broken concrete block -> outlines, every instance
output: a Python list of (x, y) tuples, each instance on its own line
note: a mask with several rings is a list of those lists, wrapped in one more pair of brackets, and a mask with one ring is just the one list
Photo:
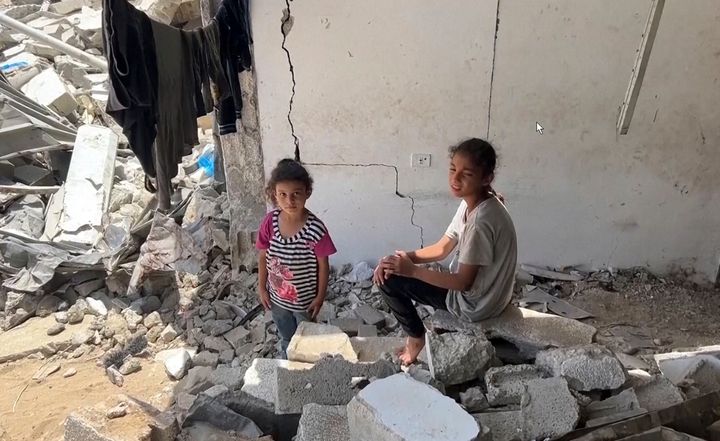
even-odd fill
[(188, 351), (183, 348), (175, 350), (174, 354), (167, 358), (164, 363), (167, 374), (173, 379), (178, 380), (182, 379), (185, 375), (190, 367), (192, 359)]
[(300, 414), (304, 405), (312, 403), (324, 405), (346, 405), (357, 392), (353, 385), (353, 379), (360, 377), (366, 379), (387, 377), (397, 372), (397, 367), (388, 361), (380, 361), (370, 364), (349, 362), (339, 357), (333, 358), (328, 357), (319, 360), (311, 369), (288, 369), (281, 367), (277, 367), (276, 409), (276, 414)]
[(346, 406), (326, 406), (315, 404), (308, 404), (303, 407), (297, 434), (295, 441), (349, 441), (350, 439)]
[(213, 353), (208, 351), (204, 351), (197, 354), (193, 359), (193, 366), (208, 366), (214, 368), (218, 366), (219, 360), (219, 356), (217, 353)]
[(606, 390), (613, 390), (621, 387), (627, 379), (624, 367), (611, 351), (601, 346), (593, 344), (568, 348), (563, 348), (541, 351), (537, 355), (535, 364), (541, 367), (552, 376), (565, 378), (570, 386), (577, 391)]
[(578, 321), (514, 306), (510, 305), (499, 317), (483, 321), (476, 325), (485, 330), (488, 338), (502, 338), (512, 343), (519, 348), (523, 355), (533, 358), (538, 351), (550, 347), (566, 347), (590, 344), (596, 332), (595, 328)]
[(720, 360), (713, 357), (705, 356), (697, 356), (693, 364), (688, 367), (682, 375), (683, 383), (696, 387), (702, 395), (711, 393), (720, 390)]
[(622, 413), (632, 410), (636, 410), (641, 408), (634, 390), (632, 389), (626, 389), (620, 393), (604, 400), (600, 401), (596, 401), (585, 407), (585, 411), (587, 415), (588, 420), (600, 418)]
[(180, 428), (176, 417), (174, 413), (170, 411), (166, 411), (154, 416), (150, 424), (151, 432), (151, 441), (175, 441), (180, 432)]
[(487, 387), (487, 399), (491, 406), (498, 406), (514, 404), (520, 404), (522, 396), (525, 390), (525, 385), (529, 381), (545, 378), (547, 376), (543, 370), (537, 366), (529, 365), (506, 365), (508, 366), (489, 368), (485, 375), (485, 380)]
[(56, 72), (52, 69), (46, 69), (27, 83), (21, 90), (31, 99), (42, 105), (46, 106), (63, 116), (71, 115), (77, 107), (77, 102), (65, 84)]
[(270, 405), (274, 410), (277, 393), (277, 369), (280, 367), (287, 369), (306, 369), (313, 366), (310, 364), (291, 362), (287, 360), (255, 358), (250, 366), (245, 373), (243, 384), (241, 391), (250, 395)]
[(367, 337), (377, 337), (378, 333), (377, 328), (373, 325), (361, 325), (358, 330), (358, 337), (362, 337), (360, 338)]
[(126, 440), (151, 440), (151, 431), (150, 425), (155, 419), (142, 408), (130, 401), (124, 418), (116, 419), (108, 419), (107, 413), (116, 403), (111, 404), (101, 403), (96, 406), (81, 409), (70, 414), (65, 421), (64, 441), (95, 441)]
[(472, 416), (480, 423), (481, 427), (489, 429), (492, 436), (492, 441), (522, 441), (526, 438), (523, 437), (522, 416), (521, 411), (506, 411), (502, 412), (491, 412), (475, 414)]
[(486, 396), (479, 387), (468, 388), (465, 392), (460, 392), (460, 401), (463, 406), (467, 411), (472, 413), (479, 412), (488, 408), (489, 404)]
[(114, 166), (118, 142), (118, 136), (111, 130), (105, 127), (89, 125), (82, 125), (78, 130), (67, 178), (64, 187), (63, 211), (59, 227), (62, 231), (55, 241), (66, 241), (87, 244), (95, 243), (99, 233), (102, 229), (102, 219), (108, 204), (114, 176)]
[(362, 326), (364, 322), (358, 318), (338, 318), (329, 320), (329, 325), (337, 327), (343, 332), (350, 336), (357, 336), (360, 326)]
[(179, 333), (176, 327), (173, 323), (169, 323), (160, 334), (159, 339), (164, 342), (168, 343), (172, 342), (179, 334)]
[(634, 387), (635, 391), (640, 407), (645, 409), (651, 412), (660, 410), (684, 402), (684, 396), (677, 386), (673, 385), (671, 381), (661, 375), (654, 377), (650, 377), (650, 380)]
[(67, 15), (71, 13), (76, 11), (81, 10), (84, 5), (84, 0), (63, 0), (63, 1), (50, 5), (49, 11), (61, 15)]
[(540, 439), (560, 437), (574, 430), (580, 419), (579, 406), (568, 387), (568, 383), (563, 377), (530, 381), (526, 385), (521, 404), (521, 409), (524, 439)]
[(262, 430), (249, 418), (237, 413), (222, 403), (220, 399), (203, 394), (200, 394), (193, 403), (183, 424), (185, 426), (195, 423), (207, 423), (223, 430), (236, 432), (239, 435), (254, 439), (262, 436)]
[(236, 351), (247, 343), (250, 332), (242, 326), (238, 326), (225, 334), (224, 337)]
[(397, 374), (387, 378), (372, 382), (355, 396), (347, 407), (350, 436), (351, 441), (374, 441), (378, 440), (397, 441), (441, 441), (446, 440), (451, 441), (476, 440), (481, 433), (478, 423), (454, 401), (428, 385), (416, 381), (406, 374)]
[(711, 361), (714, 359), (720, 363), (720, 345), (700, 347), (692, 351), (675, 352), (660, 354), (655, 354), (654, 358), (660, 370), (673, 384), (677, 385), (684, 380), (684, 375), (691, 366), (695, 365), (697, 358), (706, 358)]
[(232, 349), (229, 343), (222, 337), (216, 337), (208, 336), (203, 340), (203, 344), (206, 350), (207, 350), (219, 353), (228, 350)]
[(315, 362), (327, 355), (340, 355), (346, 360), (353, 362), (357, 362), (357, 355), (354, 350), (348, 336), (340, 330), (340, 328), (333, 326), (305, 321), (300, 323), (296, 331), (289, 344), (287, 351), (288, 359), (292, 361), (311, 363)]
[(426, 343), (428, 364), (433, 377), (446, 385), (456, 385), (483, 377), (488, 366), (494, 355), (493, 345), (482, 335), (474, 335), (458, 332), (451, 332), (440, 334), (430, 331), (426, 334)]
[(366, 304), (359, 304), (354, 310), (357, 317), (364, 321), (366, 324), (374, 326), (377, 328), (383, 328), (385, 325), (385, 316), (380, 312), (374, 308)]

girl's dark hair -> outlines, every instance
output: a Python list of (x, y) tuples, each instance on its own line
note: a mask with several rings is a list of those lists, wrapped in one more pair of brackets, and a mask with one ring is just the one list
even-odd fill
[(471, 138), (461, 142), (458, 144), (449, 148), (450, 157), (453, 157), (455, 154), (460, 153), (467, 155), (476, 166), (480, 168), (485, 176), (491, 175), (495, 171), (497, 160), (497, 156), (494, 147), (487, 141), (477, 138)]
[(301, 182), (306, 188), (309, 194), (312, 192), (313, 180), (308, 171), (299, 162), (292, 159), (287, 158), (281, 160), (273, 170), (267, 184), (265, 191), (268, 198), (273, 204), (277, 204), (275, 196), (275, 188), (278, 182), (287, 181), (294, 181)]

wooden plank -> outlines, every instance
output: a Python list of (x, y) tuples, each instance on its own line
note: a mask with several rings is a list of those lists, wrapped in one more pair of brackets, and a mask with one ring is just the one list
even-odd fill
[(634, 65), (630, 81), (621, 109), (617, 124), (618, 132), (623, 135), (627, 134), (634, 112), (646, 70), (666, 0), (651, 0), (651, 8)]

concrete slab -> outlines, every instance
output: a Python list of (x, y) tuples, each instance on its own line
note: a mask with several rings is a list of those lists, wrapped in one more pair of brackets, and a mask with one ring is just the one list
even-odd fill
[(90, 331), (91, 320), (85, 319), (82, 323), (71, 325), (66, 325), (66, 330), (60, 334), (53, 336), (47, 335), (47, 330), (56, 323), (53, 315), (42, 318), (32, 318), (20, 325), (6, 332), (0, 334), (0, 363), (10, 362), (24, 358), (33, 353), (41, 352), (44, 346), (51, 345), (57, 347), (70, 346), (74, 335)]
[(250, 395), (270, 405), (274, 408), (277, 394), (277, 370), (280, 366), (285, 369), (308, 369), (312, 367), (312, 364), (299, 363), (286, 360), (276, 359), (269, 359), (255, 358), (252, 363), (245, 373), (241, 391)]
[(588, 420), (610, 416), (632, 410), (636, 410), (641, 408), (637, 397), (633, 389), (626, 389), (620, 393), (604, 400), (593, 402), (584, 408), (587, 415)]
[(457, 403), (426, 384), (416, 381), (406, 374), (399, 374), (373, 382), (361, 391), (350, 403), (347, 408), (351, 441), (465, 441), (476, 440), (481, 433), (480, 428), (476, 420), (461, 408)]
[(527, 383), (525, 392), (522, 399), (521, 406), (524, 439), (540, 439), (560, 437), (574, 430), (580, 419), (579, 406), (569, 389), (567, 381), (561, 378), (549, 378), (551, 379), (534, 380)]
[(571, 387), (577, 391), (608, 390), (618, 389), (626, 382), (627, 378), (625, 370), (621, 363), (611, 351), (599, 345), (589, 345), (555, 349), (538, 352), (535, 363), (553, 376), (565, 378)]
[(544, 378), (548, 375), (538, 366), (530, 365), (506, 365), (508, 366), (489, 368), (485, 375), (485, 380), (487, 388), (487, 399), (491, 406), (500, 406), (514, 404), (520, 404), (523, 395), (525, 391), (525, 385), (530, 381)]
[(374, 362), (380, 360), (383, 353), (394, 355), (398, 350), (403, 348), (405, 344), (405, 338), (401, 337), (353, 337), (350, 339), (351, 345), (357, 354), (359, 362)]
[(714, 358), (706, 356), (696, 357), (694, 364), (688, 367), (682, 376), (684, 382), (687, 382), (698, 389), (701, 394), (706, 394), (720, 390), (720, 363)]
[(305, 321), (300, 324), (289, 344), (287, 351), (289, 360), (299, 362), (313, 363), (328, 355), (341, 355), (344, 359), (354, 362), (358, 361), (357, 355), (353, 348), (349, 337), (340, 328), (333, 326)]
[(483, 377), (488, 366), (494, 355), (494, 348), (484, 335), (474, 335), (458, 332), (451, 332), (440, 334), (429, 330), (426, 334), (426, 347), (430, 371), (434, 378), (446, 385), (456, 385)]
[(324, 405), (347, 405), (357, 392), (352, 380), (360, 377), (365, 379), (384, 378), (397, 373), (397, 366), (387, 361), (379, 361), (375, 363), (354, 363), (338, 358), (324, 358), (320, 360), (310, 369), (288, 369), (281, 367), (277, 367), (277, 383), (275, 405), (276, 414), (300, 414), (304, 405), (312, 403)]
[(550, 347), (567, 347), (588, 344), (592, 343), (596, 329), (579, 321), (516, 307), (511, 305), (498, 317), (478, 323), (485, 331), (489, 338), (502, 338), (516, 345), (525, 356), (533, 357), (540, 350)]
[(520, 411), (507, 411), (503, 412), (491, 412), (476, 414), (472, 416), (479, 422), (482, 427), (489, 429), (493, 441), (523, 441), (522, 415)]
[(635, 391), (640, 407), (645, 409), (651, 412), (659, 410), (679, 404), (683, 402), (685, 397), (678, 387), (662, 375), (658, 375), (649, 381), (634, 387)]
[(720, 364), (720, 345), (701, 347), (691, 351), (675, 352), (654, 355), (654, 358), (661, 372), (666, 377), (676, 385), (683, 380), (683, 375), (689, 367), (695, 363), (695, 359), (699, 356), (711, 360), (716, 360)]
[[(148, 413), (144, 408), (126, 397), (120, 396), (94, 406), (81, 409), (70, 414), (65, 422), (65, 441), (150, 441), (152, 434), (151, 424), (155, 423), (155, 418)], [(107, 411), (121, 402), (129, 403), (127, 413), (123, 418), (109, 419), (106, 416)], [(159, 413), (155, 408), (151, 411)]]
[(303, 409), (296, 438), (295, 441), (350, 441), (350, 436), (346, 406), (326, 406), (315, 404), (307, 404)]

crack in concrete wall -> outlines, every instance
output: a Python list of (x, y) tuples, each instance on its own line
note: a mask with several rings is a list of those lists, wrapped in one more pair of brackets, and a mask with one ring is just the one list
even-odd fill
[(407, 194), (400, 193), (399, 188), (399, 171), (397, 166), (388, 164), (378, 163), (368, 163), (364, 164), (360, 163), (305, 163), (305, 165), (313, 166), (334, 167), (380, 167), (393, 169), (395, 176), (395, 187), (394, 192), (397, 197), (404, 199), (409, 199), (411, 212), (410, 218), (410, 222), (412, 226), (418, 229), (420, 238), (420, 248), (424, 247), (424, 228), (420, 225), (415, 223), (415, 201), (413, 197)]
[(281, 32), (283, 36), (281, 47), (286, 54), (291, 76), (292, 88), (291, 96), (289, 102), (289, 107), (287, 117), (288, 122), (290, 126), (295, 148), (294, 154), (295, 160), (300, 161), (300, 144), (299, 139), (295, 132), (294, 124), (292, 119), (292, 115), (295, 95), (296, 95), (296, 84), (295, 71), (290, 52), (286, 46), (287, 37), (294, 23), (294, 18), (291, 14), (290, 3), (291, 0), (285, 0), (286, 7), (283, 11), (283, 16), (281, 20)]
[(496, 9), (496, 19), (494, 36), (493, 45), (492, 62), (490, 82), (489, 89), (488, 110), (487, 115), (487, 130), (486, 139), (489, 139), (490, 135), (491, 112), (493, 84), (494, 80), (495, 65), (496, 51), (498, 35), (500, 19), (499, 17), (500, 5), (500, 0), (497, 0)]

